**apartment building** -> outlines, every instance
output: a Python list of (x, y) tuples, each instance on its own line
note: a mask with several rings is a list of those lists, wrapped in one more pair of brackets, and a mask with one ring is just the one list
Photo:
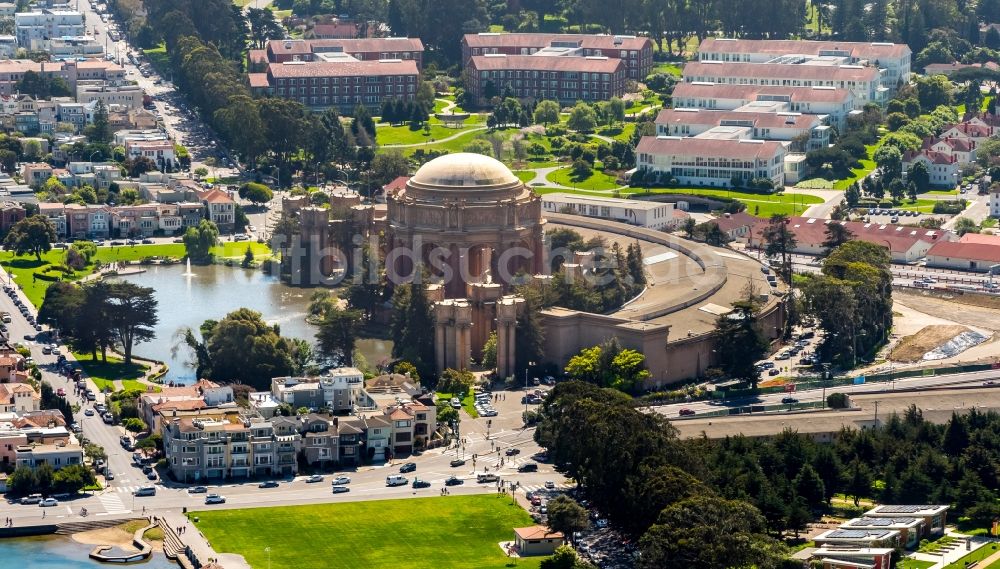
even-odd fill
[(235, 221), (235, 202), (227, 193), (217, 189), (212, 189), (207, 191), (198, 193), (198, 198), (207, 210), (209, 219), (218, 226), (219, 230), (223, 232), (227, 232), (232, 231)]
[(470, 57), (466, 64), (466, 76), (470, 79), (465, 89), (472, 94), (480, 105), (486, 105), (492, 97), (508, 92), (520, 99), (536, 100), (551, 99), (568, 106), (578, 101), (602, 101), (625, 95), (626, 67), (622, 60), (599, 56), (586, 56), (546, 57), (537, 55), (518, 55), (490, 54)]
[(140, 158), (146, 158), (154, 162), (160, 170), (173, 170), (179, 167), (179, 163), (175, 155), (175, 151), (173, 142), (169, 140), (126, 140), (125, 145), (126, 158), (134, 160)]
[(912, 52), (907, 45), (882, 42), (809, 41), (797, 40), (764, 40), (721, 38), (707, 38), (699, 44), (698, 61), (718, 61), (742, 63), (765, 63), (789, 57), (839, 58), (850, 64), (875, 66), (885, 71), (882, 77), (882, 86), (894, 92), (899, 85), (907, 83), (910, 77)]
[(0, 202), (0, 236), (5, 236), (12, 226), (26, 217), (26, 209), (18, 202), (8, 200)]
[(364, 390), (364, 375), (359, 369), (351, 367), (333, 369), (320, 377), (278, 377), (271, 380), (271, 396), (280, 403), (285, 403), (296, 409), (301, 407), (312, 408), (325, 408), (335, 413), (355, 411), (359, 407), (369, 407), (369, 397)]
[(45, 47), (43, 41), (66, 36), (86, 36), (85, 17), (80, 11), (56, 9), (44, 9), (38, 11), (15, 13), (14, 19), (15, 36), (20, 47), (30, 50), (39, 50)]
[(42, 185), (52, 176), (53, 170), (52, 166), (43, 162), (35, 162), (31, 163), (23, 163), (21, 166), (21, 176), (23, 181), (28, 185), (33, 187)]
[(466, 64), (474, 56), (495, 54), (514, 55), (535, 55), (551, 57), (585, 57), (589, 56), (606, 57), (623, 61), (626, 69), (626, 77), (640, 82), (651, 73), (653, 62), (653, 44), (649, 38), (628, 35), (571, 34), (521, 33), (479, 33), (464, 35), (462, 41), (462, 59)]
[(777, 188), (785, 185), (785, 157), (787, 153), (784, 143), (776, 141), (692, 137), (659, 136), (655, 137), (642, 137), (636, 149), (638, 170), (660, 173), (676, 179), (680, 185), (697, 185), (709, 187), (730, 187), (733, 177), (748, 181), (755, 179), (769, 179)]
[(16, 447), (16, 467), (36, 468), (46, 463), (56, 470), (66, 466), (83, 464), (84, 453), (82, 447), (77, 444), (61, 442), (52, 444), (32, 444)]
[[(422, 61), (424, 46), (419, 38), (389, 37), (383, 38), (340, 39), (298, 39), (270, 40), (263, 51), (267, 62), (280, 63), (291, 61), (320, 62), (348, 56), (358, 61), (403, 60), (411, 60), (415, 62), (418, 69), (422, 68)], [(261, 55), (253, 54), (258, 60)]]
[(961, 164), (956, 153), (950, 153), (950, 145), (946, 145), (949, 150), (941, 151), (942, 146), (938, 145), (938, 150), (933, 149), (928, 146), (915, 151), (909, 150), (903, 154), (902, 167), (904, 178), (916, 163), (923, 163), (928, 171), (931, 186), (942, 188), (955, 188), (960, 180), (960, 172)]
[(142, 109), (144, 90), (137, 85), (129, 85), (111, 86), (101, 81), (78, 81), (76, 89), (76, 100), (80, 103), (87, 104), (98, 100), (102, 101), (107, 108), (117, 108), (123, 110), (129, 110)]
[(684, 82), (703, 82), (742, 85), (805, 87), (822, 86), (851, 90), (857, 104), (875, 103), (883, 105), (890, 97), (891, 91), (882, 85), (884, 70), (870, 66), (846, 64), (842, 58), (831, 57), (817, 58), (791, 58), (779, 62), (759, 63), (752, 64), (709, 60), (695, 61), (685, 65), (682, 76)]
[(657, 136), (696, 136), (718, 126), (733, 126), (751, 129), (750, 138), (763, 140), (794, 141), (801, 143), (800, 152), (828, 147), (830, 140), (830, 128), (826, 123), (827, 116), (789, 112), (787, 103), (775, 101), (755, 101), (731, 111), (712, 110), (692, 108), (682, 108), (664, 109), (659, 112), (655, 120)]
[(43, 50), (50, 54), (52, 59), (89, 58), (99, 58), (104, 56), (104, 45), (91, 36), (62, 36), (40, 42)]
[(78, 81), (101, 81), (111, 85), (122, 85), (125, 81), (125, 69), (115, 63), (101, 59), (97, 60), (76, 61), (36, 62), (29, 60), (12, 59), (0, 61), (0, 95), (11, 95), (17, 92), (17, 85), (27, 72), (31, 71), (42, 76), (53, 78), (58, 77), (65, 81), (71, 90), (75, 90)]
[(338, 58), (335, 54), (326, 54), (323, 61), (289, 61), (268, 64), (266, 72), (248, 74), (251, 89), (255, 94), (281, 97), (297, 100), (313, 109), (337, 108), (341, 113), (350, 114), (357, 105), (364, 105), (376, 113), (385, 100), (400, 99), (406, 101), (414, 100), (420, 72), (415, 60), (388, 59), (373, 61), (362, 61), (345, 54)]

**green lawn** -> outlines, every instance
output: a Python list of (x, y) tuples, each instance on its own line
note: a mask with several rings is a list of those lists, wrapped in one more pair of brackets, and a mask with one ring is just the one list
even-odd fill
[(914, 202), (910, 202), (909, 200), (904, 200), (898, 207), (894, 207), (894, 209), (901, 209), (913, 211), (917, 211), (923, 213), (932, 213), (934, 205), (940, 200), (928, 199), (918, 199)]
[(143, 50), (144, 55), (148, 58), (152, 66), (162, 75), (166, 73), (169, 67), (169, 58), (164, 44), (161, 44), (157, 47)]
[[(518, 506), (511, 506), (509, 497), (491, 495), (457, 496), (238, 510), (218, 510), (194, 512), (188, 516), (200, 518), (195, 524), (216, 551), (240, 553), (252, 567), (262, 569), (268, 566), (269, 557), (273, 567), (295, 567), (299, 569), (324, 569), (333, 566), (343, 569), (498, 569), (508, 566), (509, 561), (498, 546), (499, 542), (513, 539), (512, 528), (533, 525), (530, 516)], [(541, 558), (526, 558), (518, 561), (517, 566), (528, 569), (538, 569)]]
[(945, 566), (944, 569), (963, 569), (973, 562), (978, 562), (997, 552), (998, 545), (995, 543), (981, 547), (958, 560)]
[(115, 390), (113, 381), (122, 380), (126, 389), (136, 389), (145, 390), (146, 386), (134, 380), (143, 376), (147, 368), (144, 364), (133, 363), (126, 366), (122, 360), (109, 355), (106, 362), (99, 360), (94, 360), (91, 355), (74, 352), (74, 356), (79, 362), (84, 371), (95, 383), (99, 390), (110, 389)]
[(769, 217), (776, 213), (788, 215), (796, 215), (805, 211), (810, 205), (822, 203), (822, 199), (815, 196), (800, 194), (760, 194), (722, 189), (702, 188), (652, 188), (648, 193), (643, 189), (637, 189), (622, 190), (622, 197), (639, 197), (652, 194), (676, 194), (697, 195), (709, 197), (730, 197), (746, 204), (748, 213), (762, 217)]
[(571, 168), (567, 167), (549, 173), (546, 178), (549, 182), (577, 189), (590, 190), (610, 190), (620, 186), (615, 176), (606, 174), (597, 170), (593, 170), (590, 176), (581, 179), (573, 176)]
[(379, 144), (385, 146), (428, 143), (428, 146), (436, 141), (468, 131), (480, 125), (474, 124), (460, 128), (450, 128), (437, 124), (433, 124), (428, 135), (422, 128), (412, 129), (407, 125), (397, 126), (381, 126), (376, 130)]
[(665, 62), (656, 64), (652, 69), (651, 73), (655, 74), (658, 73), (669, 75), (680, 78), (682, 74), (682, 67), (676, 63), (669, 63)]
[(936, 563), (909, 558), (904, 558), (896, 564), (896, 569), (926, 569), (934, 565)]
[(517, 170), (513, 172), (522, 182), (527, 183), (534, 179), (536, 174), (534, 171), (526, 170)]
[[(478, 418), (479, 416), (475, 406), (474, 392), (470, 392), (465, 395), (461, 401), (463, 409), (473, 418)], [(454, 394), (449, 393), (437, 392), (438, 401), (444, 401), (445, 403), (449, 403)]]
[(959, 193), (957, 189), (950, 190), (931, 190), (926, 192), (926, 195), (949, 196), (953, 196)]

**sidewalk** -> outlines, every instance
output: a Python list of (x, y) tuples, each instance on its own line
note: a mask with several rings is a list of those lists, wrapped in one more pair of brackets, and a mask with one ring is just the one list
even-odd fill
[(184, 515), (174, 512), (162, 514), (162, 518), (176, 533), (178, 528), (186, 527), (184, 533), (178, 535), (182, 543), (190, 549), (198, 564), (205, 565), (214, 560), (225, 569), (253, 569), (241, 555), (228, 553), (220, 554), (216, 552), (202, 534)]

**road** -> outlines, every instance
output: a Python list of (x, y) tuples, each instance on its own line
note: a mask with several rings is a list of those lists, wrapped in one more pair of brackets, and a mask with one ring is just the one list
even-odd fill
[(729, 408), (751, 405), (781, 405), (784, 398), (791, 396), (803, 403), (821, 401), (826, 394), (834, 392), (849, 394), (875, 393), (922, 389), (934, 387), (963, 386), (982, 386), (985, 381), (997, 381), (1000, 386), (1000, 370), (984, 370), (984, 371), (938, 376), (928, 376), (898, 379), (892, 382), (868, 383), (856, 385), (848, 385), (825, 389), (798, 390), (793, 393), (780, 393), (766, 394), (751, 398), (721, 402), (702, 401), (656, 406), (652, 409), (670, 418), (677, 418), (681, 409), (688, 408), (698, 414), (723, 410)]
[[(543, 489), (546, 481), (553, 481), (558, 489), (570, 487), (562, 475), (554, 471), (551, 464), (540, 463), (536, 473), (516, 473), (517, 466), (533, 461), (532, 456), (540, 450), (533, 438), (534, 429), (520, 429), (520, 392), (508, 392), (511, 401), (494, 404), (502, 414), (491, 419), (473, 419), (463, 412), (463, 436), (466, 440), (464, 448), (434, 449), (417, 456), (384, 465), (359, 467), (327, 475), (323, 483), (307, 484), (303, 475), (292, 480), (281, 480), (278, 488), (260, 489), (255, 481), (210, 485), (208, 491), (226, 496), (227, 504), (206, 506), (203, 494), (188, 494), (188, 486), (160, 478), (154, 483), (148, 481), (139, 468), (131, 465), (131, 453), (120, 446), (119, 437), (126, 433), (121, 427), (106, 425), (98, 416), (86, 417), (82, 411), (91, 405), (74, 396), (71, 381), (53, 372), (56, 356), (42, 354), (41, 343), (23, 339), (36, 333), (6, 295), (0, 295), (0, 310), (11, 312), (12, 321), (8, 326), (11, 339), (29, 347), (43, 374), (43, 381), (49, 382), (54, 389), (65, 388), (70, 402), (81, 405), (81, 412), (75, 416), (86, 438), (104, 448), (108, 456), (108, 464), (115, 477), (104, 490), (76, 498), (49, 509), (30, 505), (9, 504), (4, 515), (13, 517), (15, 524), (40, 523), (44, 511), (46, 522), (81, 521), (80, 510), (86, 508), (90, 516), (141, 514), (147, 511), (178, 511), (182, 509), (264, 507), (438, 495), (446, 478), (453, 475), (465, 480), (465, 484), (449, 487), (453, 495), (496, 492), (496, 485), (475, 483), (475, 472), (497, 472), (503, 481), (520, 483), (520, 492)], [(431, 488), (385, 487), (385, 476), (398, 472), (398, 466), (407, 460), (417, 463), (417, 471), (405, 475), (411, 480), (417, 477), (431, 482)], [(340, 473), (352, 478), (350, 493), (332, 494), (329, 481)], [(134, 497), (135, 488), (155, 484), (156, 496)], [(448, 463), (459, 456), (466, 458), (466, 465), (454, 468)], [(505, 451), (512, 446), (521, 452), (508, 458)], [(0, 271), (0, 278), (6, 284), (8, 276)], [(104, 402), (104, 394), (98, 394), (97, 402)], [(93, 382), (88, 382), (91, 389), (97, 390)], [(505, 464), (496, 469), (501, 458)]]

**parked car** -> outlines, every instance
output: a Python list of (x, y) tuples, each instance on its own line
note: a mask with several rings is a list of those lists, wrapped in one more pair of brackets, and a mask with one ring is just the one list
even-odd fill
[(553, 481), (549, 480), (544, 483), (545, 488), (548, 489), (554, 489), (555, 487), (555, 485)]
[(405, 473), (412, 472), (416, 470), (416, 464), (412, 462), (408, 462), (400, 466), (399, 471), (401, 473)]
[(84, 411), (85, 416), (91, 417), (89, 416), (94, 416), (95, 414), (94, 410), (89, 408)]
[(20, 504), (25, 505), (38, 504), (43, 500), (43, 496), (40, 494), (31, 494), (31, 495), (20, 498)]
[(799, 402), (799, 400), (793, 397), (785, 397), (781, 400), (782, 404), (795, 404)]
[(339, 493), (346, 493), (350, 491), (350, 489), (348, 486), (340, 485), (336, 485), (332, 486), (332, 493), (336, 494)]
[(343, 485), (351, 483), (351, 477), (341, 475), (336, 477), (332, 481), (332, 485)]
[(148, 480), (152, 481), (156, 481), (157, 480), (157, 476), (155, 472), (148, 472), (146, 476)]
[(275, 488), (279, 487), (279, 483), (275, 481), (266, 481), (259, 484), (258, 483), (258, 488)]
[(689, 408), (683, 408), (679, 410), (679, 415), (682, 416), (691, 416), (696, 414), (697, 413), (693, 410)]
[(41, 507), (51, 507), (58, 506), (59, 502), (53, 498), (47, 498), (40, 501), (38, 505)]
[(188, 489), (188, 493), (194, 494), (199, 493), (205, 493), (207, 492), (207, 488), (203, 486), (196, 486)]
[(318, 475), (312, 475), (307, 478), (306, 478), (305, 482), (310, 483), (315, 483), (322, 482), (325, 478), (321, 475), (316, 474)]
[(226, 502), (226, 498), (218, 494), (208, 494), (205, 499), (205, 505), (218, 504), (223, 504)]

